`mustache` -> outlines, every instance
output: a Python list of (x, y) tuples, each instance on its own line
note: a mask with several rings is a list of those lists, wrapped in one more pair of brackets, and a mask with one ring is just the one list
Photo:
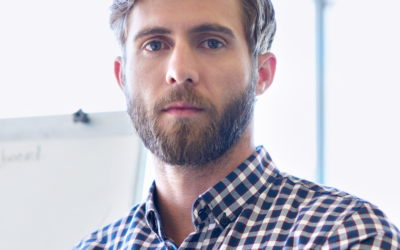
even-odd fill
[(201, 109), (208, 110), (216, 110), (215, 106), (206, 98), (197, 93), (194, 88), (186, 85), (184, 86), (180, 86), (175, 88), (171, 88), (165, 95), (157, 100), (153, 105), (151, 109), (156, 114), (160, 112), (168, 105), (174, 102), (181, 101), (192, 104)]

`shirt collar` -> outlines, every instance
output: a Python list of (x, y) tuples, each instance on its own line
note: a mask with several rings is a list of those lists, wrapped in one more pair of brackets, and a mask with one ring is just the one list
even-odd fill
[(244, 206), (260, 195), (267, 187), (268, 183), (272, 183), (279, 172), (269, 155), (262, 145), (256, 148), (256, 151), (236, 169), (225, 178), (200, 196), (194, 203), (192, 213), (192, 219), (196, 229), (200, 228), (205, 219), (211, 215), (215, 218), (217, 223), (223, 228), (236, 219), (243, 209)]
[(146, 200), (146, 211), (145, 215), (146, 221), (150, 229), (161, 238), (163, 239), (164, 238), (164, 234), (162, 230), (161, 221), (161, 219), (158, 213), (155, 205), (156, 191), (155, 181), (154, 180), (149, 190), (149, 192), (148, 196)]
[[(279, 172), (275, 166), (271, 158), (263, 146), (259, 146), (254, 153), (225, 178), (197, 198), (192, 207), (192, 220), (197, 232), (201, 228), (207, 218), (214, 217), (220, 227), (225, 228), (230, 222), (234, 221), (241, 212), (246, 204), (250, 203), (256, 198), (266, 189), (268, 185), (274, 181), (276, 176)], [(146, 219), (149, 226), (153, 231), (163, 238), (164, 236), (159, 215), (154, 204), (154, 199), (156, 194), (155, 183), (152, 183), (146, 203)]]

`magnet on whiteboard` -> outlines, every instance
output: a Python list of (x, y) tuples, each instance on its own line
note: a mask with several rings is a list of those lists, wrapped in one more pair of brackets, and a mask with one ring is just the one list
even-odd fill
[(76, 122), (89, 123), (90, 121), (88, 117), (88, 114), (83, 112), (82, 109), (78, 109), (80, 110), (78, 111), (77, 112), (73, 114), (73, 121)]

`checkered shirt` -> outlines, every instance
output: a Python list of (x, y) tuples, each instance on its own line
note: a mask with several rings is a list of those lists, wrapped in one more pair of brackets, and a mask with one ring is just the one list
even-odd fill
[[(400, 249), (400, 232), (376, 206), (341, 191), (326, 187), (279, 172), (262, 146), (257, 148), (256, 152), (225, 178), (195, 200), (192, 210), (192, 219), (195, 231), (186, 238), (179, 249), (363, 249)], [(153, 183), (146, 202), (136, 206), (122, 219), (90, 235), (77, 245), (73, 250), (162, 249), (178, 249), (164, 233), (159, 214), (154, 204), (155, 184)]]

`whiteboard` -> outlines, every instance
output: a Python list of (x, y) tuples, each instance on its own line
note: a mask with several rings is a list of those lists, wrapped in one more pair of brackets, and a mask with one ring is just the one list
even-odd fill
[(146, 154), (143, 145), (135, 134), (128, 116), (124, 111), (105, 113), (89, 114), (90, 124), (74, 123), (71, 115), (7, 119), (0, 119), (0, 249), (18, 249), (42, 250), (69, 249), (88, 234), (122, 217), (133, 205), (141, 200)]

